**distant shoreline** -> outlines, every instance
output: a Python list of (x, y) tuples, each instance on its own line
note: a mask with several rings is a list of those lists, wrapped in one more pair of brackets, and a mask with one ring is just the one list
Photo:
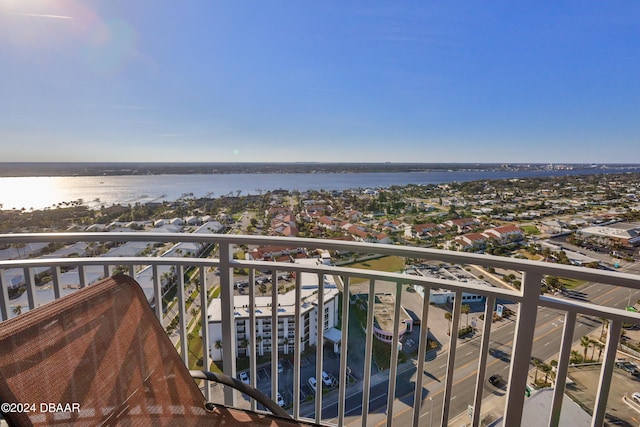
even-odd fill
[(621, 171), (640, 170), (640, 164), (577, 164), (493, 163), (359, 163), (355, 162), (327, 163), (300, 162), (288, 163), (180, 163), (111, 162), (97, 163), (92, 162), (80, 163), (6, 163), (0, 163), (0, 177), (111, 176), (207, 174), (242, 174), (253, 173), (257, 174), (320, 173), (369, 173), (455, 171), (513, 171), (586, 170)]

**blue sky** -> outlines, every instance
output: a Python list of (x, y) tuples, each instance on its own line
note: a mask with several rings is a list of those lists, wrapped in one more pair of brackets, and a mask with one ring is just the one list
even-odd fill
[(317, 161), (468, 162), (640, 162), (640, 1), (568, 1), (561, 2), (465, 1), (230, 1), (90, 0), (0, 0), (0, 141), (2, 161)]

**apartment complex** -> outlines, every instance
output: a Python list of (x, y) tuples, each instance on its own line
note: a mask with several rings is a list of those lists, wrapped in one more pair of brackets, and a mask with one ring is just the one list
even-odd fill
[[(318, 325), (326, 332), (338, 324), (338, 297), (339, 291), (332, 276), (324, 276), (323, 302), (324, 300), (323, 314), (319, 316), (318, 309), (319, 294), (318, 275), (309, 273), (302, 273), (301, 303), (296, 302), (294, 290), (278, 295), (277, 322), (275, 328), (272, 323), (273, 309), (271, 296), (255, 296), (255, 327), (256, 351), (259, 356), (271, 353), (276, 345), (278, 352), (288, 354), (293, 351), (296, 320), (302, 325), (301, 340), (301, 351), (318, 344)], [(252, 331), (250, 316), (249, 295), (235, 295), (234, 300), (234, 308), (236, 339), (235, 356), (247, 356), (249, 351), (249, 341)], [(210, 354), (214, 360), (221, 360), (224, 347), (222, 340), (221, 299), (215, 298), (208, 307), (208, 322), (210, 342)], [(317, 264), (319, 259), (299, 259), (295, 262), (305, 264)], [(298, 319), (295, 313), (297, 304), (301, 309)]]

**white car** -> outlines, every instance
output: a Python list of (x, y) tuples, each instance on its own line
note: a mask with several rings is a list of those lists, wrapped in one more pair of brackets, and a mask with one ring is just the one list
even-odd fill
[(315, 377), (311, 377), (308, 379), (308, 383), (310, 387), (313, 391), (314, 392), (316, 392), (316, 387), (317, 383)]
[(280, 407), (284, 407), (285, 405), (284, 399), (283, 398), (280, 392), (278, 392), (277, 395), (277, 402)]
[(632, 399), (635, 403), (640, 404), (640, 393), (638, 392), (634, 392), (632, 395)]
[(333, 386), (333, 382), (330, 376), (324, 371), (322, 371), (322, 379), (324, 386), (329, 387)]
[(239, 377), (242, 382), (246, 384), (249, 384), (250, 382), (248, 373), (244, 371), (242, 371), (241, 373), (240, 371)]

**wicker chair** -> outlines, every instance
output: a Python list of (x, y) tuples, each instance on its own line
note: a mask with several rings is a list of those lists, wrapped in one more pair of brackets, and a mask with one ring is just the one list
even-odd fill
[(154, 314), (137, 282), (128, 276), (118, 275), (104, 280), (24, 314), (0, 323), (0, 400), (4, 417), (10, 425), (23, 426), (77, 425), (174, 426), (224, 425), (289, 426), (309, 425), (292, 420), (286, 412), (261, 392), (235, 379), (212, 373), (200, 373), (196, 376), (213, 379), (236, 388), (254, 398), (276, 415), (263, 414), (207, 403), (203, 395)]

